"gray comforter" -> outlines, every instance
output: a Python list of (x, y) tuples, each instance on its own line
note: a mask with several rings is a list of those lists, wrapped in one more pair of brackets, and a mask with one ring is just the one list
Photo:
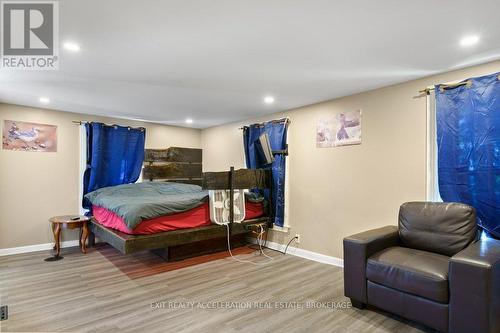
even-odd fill
[(201, 190), (201, 186), (185, 184), (165, 182), (143, 182), (145, 183), (127, 184), (102, 188), (87, 194), (85, 196), (93, 205), (102, 207), (113, 212), (122, 218), (127, 226), (131, 229), (135, 228), (138, 224), (144, 220), (186, 211), (201, 205), (208, 199), (208, 191)]

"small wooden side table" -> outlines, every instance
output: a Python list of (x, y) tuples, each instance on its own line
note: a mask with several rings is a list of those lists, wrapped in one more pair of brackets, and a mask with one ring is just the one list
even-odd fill
[(73, 229), (80, 228), (79, 246), (82, 253), (86, 254), (86, 241), (89, 233), (88, 226), (88, 222), (90, 218), (86, 216), (76, 215), (66, 215), (62, 216), (58, 216), (50, 218), (49, 221), (51, 223), (54, 236), (55, 244), (54, 248), (55, 252), (55, 256), (45, 259), (45, 261), (56, 261), (64, 258), (60, 254), (60, 237), (61, 229)]

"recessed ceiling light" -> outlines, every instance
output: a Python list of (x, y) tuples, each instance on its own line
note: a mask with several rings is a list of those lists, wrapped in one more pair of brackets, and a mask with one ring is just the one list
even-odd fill
[(275, 99), (273, 96), (268, 96), (264, 97), (264, 103), (269, 104), (270, 104), (274, 103)]
[(475, 35), (471, 35), (465, 37), (460, 40), (460, 45), (463, 47), (469, 47), (474, 45), (478, 43), (480, 39), (479, 36)]
[(192, 124), (193, 123), (193, 119), (189, 118), (188, 118), (184, 121), (188, 124)]
[(48, 104), (50, 101), (51, 100), (47, 97), (40, 97), (39, 100), (40, 103), (44, 104)]
[(69, 51), (76, 52), (80, 51), (80, 46), (78, 44), (71, 42), (65, 42), (63, 45), (65, 49)]

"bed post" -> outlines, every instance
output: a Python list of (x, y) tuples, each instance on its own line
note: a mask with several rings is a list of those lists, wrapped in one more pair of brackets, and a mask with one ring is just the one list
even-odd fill
[(169, 247), (165, 247), (157, 249), (152, 249), (151, 252), (152, 252), (167, 262), (171, 261), (170, 260), (170, 254)]
[(232, 227), (232, 225), (234, 221), (234, 166), (230, 166), (229, 179), (230, 200), (229, 215), (229, 235), (231, 235)]
[[(89, 247), (94, 247), (95, 245), (95, 235), (91, 228), (89, 233), (88, 236), (88, 247), (91, 248)], [(90, 222), (89, 224), (91, 224)]]
[(273, 179), (272, 170), (272, 166), (269, 170), (268, 168), (269, 172), (267, 174), (268, 188), (269, 193), (268, 200), (268, 206), (269, 204), (268, 211), (268, 215), (269, 215), (267, 228), (272, 228), (274, 224), (275, 220), (275, 212), (273, 198), (274, 183)]

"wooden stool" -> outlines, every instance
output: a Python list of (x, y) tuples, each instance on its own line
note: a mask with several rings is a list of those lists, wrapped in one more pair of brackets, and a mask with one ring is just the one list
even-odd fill
[(61, 229), (73, 229), (80, 228), (79, 246), (82, 253), (86, 254), (86, 241), (89, 233), (88, 226), (89, 217), (78, 215), (65, 215), (63, 216), (58, 216), (50, 218), (49, 220), (52, 225), (52, 229), (54, 236), (55, 244), (54, 249), (56, 252), (55, 256), (45, 259), (45, 261), (56, 261), (64, 258), (60, 254), (60, 237)]

